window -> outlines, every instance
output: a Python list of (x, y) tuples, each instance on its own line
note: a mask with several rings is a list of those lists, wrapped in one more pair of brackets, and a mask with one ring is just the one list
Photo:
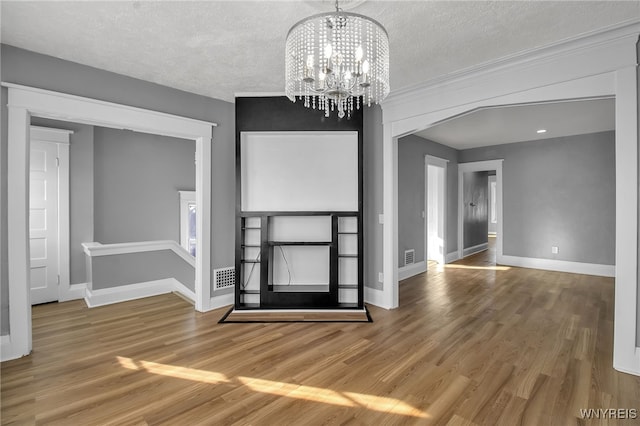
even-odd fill
[(195, 191), (179, 191), (180, 209), (180, 243), (182, 247), (195, 257), (196, 253), (196, 200)]

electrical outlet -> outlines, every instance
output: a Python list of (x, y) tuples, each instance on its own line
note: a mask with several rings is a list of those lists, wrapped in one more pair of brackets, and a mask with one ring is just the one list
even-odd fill
[(379, 272), (378, 277), (378, 281), (381, 283), (385, 282), (384, 281), (384, 277), (382, 272)]
[(559, 252), (559, 248), (556, 246), (552, 246), (551, 249), (551, 253), (554, 254), (558, 254)]
[(383, 214), (379, 214), (379, 219), (378, 217), (379, 223), (380, 224), (384, 224), (384, 216)]

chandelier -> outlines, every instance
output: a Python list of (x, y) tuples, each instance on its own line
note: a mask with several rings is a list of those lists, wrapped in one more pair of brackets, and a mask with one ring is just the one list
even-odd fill
[(362, 15), (343, 11), (336, 0), (335, 11), (311, 16), (296, 23), (289, 31), (286, 41), (286, 81), (285, 92), (290, 101), (302, 100), (305, 107), (323, 110), (327, 118), (331, 111), (337, 110), (338, 117), (351, 116), (352, 110), (360, 108), (361, 104), (380, 103), (389, 93), (389, 48), (388, 35), (383, 26), (374, 20)]

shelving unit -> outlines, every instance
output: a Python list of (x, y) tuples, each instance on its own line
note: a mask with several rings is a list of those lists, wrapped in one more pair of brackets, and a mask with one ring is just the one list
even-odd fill
[[(236, 289), (236, 309), (303, 308), (357, 308), (363, 306), (362, 287), (362, 263), (360, 259), (362, 248), (361, 233), (357, 231), (362, 225), (357, 212), (252, 212), (242, 213), (238, 221), (237, 269), (239, 285)], [(323, 282), (309, 281), (307, 268), (317, 272), (322, 268), (318, 264), (326, 266)], [(321, 222), (320, 230), (312, 233), (325, 235), (308, 235), (309, 228)], [(287, 256), (295, 256), (296, 263), (291, 265)], [(288, 277), (290, 281), (282, 281), (283, 274)], [(295, 218), (296, 226), (290, 224)], [(312, 262), (314, 267), (308, 267)]]
[[(236, 273), (235, 310), (273, 309), (364, 309), (362, 191), (362, 137), (360, 132), (336, 132), (338, 139), (333, 139), (333, 132), (298, 132), (295, 140), (288, 140), (286, 134), (258, 132), (258, 139), (248, 139), (246, 134), (238, 134), (237, 142)], [(307, 161), (314, 166), (301, 169), (300, 162), (304, 155), (292, 154), (309, 140), (313, 151), (307, 151)], [(336, 172), (350, 165), (351, 173), (333, 173), (334, 168), (325, 167), (328, 161), (345, 166), (337, 168)], [(322, 152), (324, 146), (333, 146), (335, 155)], [(294, 174), (285, 178), (283, 172), (290, 164)], [(326, 182), (328, 186), (323, 188), (318, 182)], [(272, 146), (274, 150), (265, 150), (264, 146)], [(313, 172), (320, 172), (317, 179)], [(265, 210), (272, 207), (280, 210)], [(270, 167), (266, 164), (278, 164)]]

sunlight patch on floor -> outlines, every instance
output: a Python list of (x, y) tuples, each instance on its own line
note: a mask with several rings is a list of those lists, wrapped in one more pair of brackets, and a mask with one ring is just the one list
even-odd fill
[(122, 367), (132, 370), (144, 370), (150, 373), (160, 375), (176, 378), (202, 382), (212, 384), (228, 383), (229, 379), (224, 374), (189, 368), (146, 361), (134, 361), (132, 358), (120, 357), (118, 355), (117, 359)]
[[(420, 418), (429, 418), (432, 417), (423, 411), (395, 398), (378, 396), (354, 392), (340, 392), (329, 389), (248, 377), (239, 376), (235, 379), (242, 385), (256, 392), (346, 407), (362, 407), (370, 410)], [(144, 371), (153, 374), (211, 384), (231, 383), (233, 381), (224, 374), (220, 373), (147, 361), (139, 361), (126, 357), (117, 356), (116, 358), (121, 367), (131, 370)]]

